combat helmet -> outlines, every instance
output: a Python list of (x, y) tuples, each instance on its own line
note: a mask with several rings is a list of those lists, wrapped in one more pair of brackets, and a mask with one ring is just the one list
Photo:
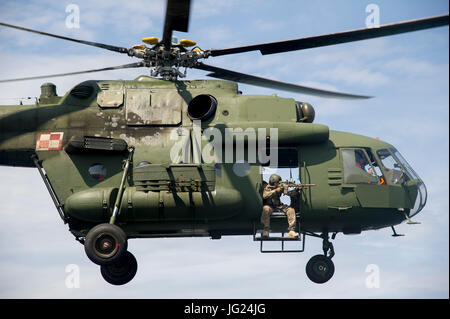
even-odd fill
[(282, 180), (280, 176), (276, 174), (272, 174), (269, 179), (269, 184), (272, 185), (273, 185), (278, 182), (282, 182), (280, 181)]

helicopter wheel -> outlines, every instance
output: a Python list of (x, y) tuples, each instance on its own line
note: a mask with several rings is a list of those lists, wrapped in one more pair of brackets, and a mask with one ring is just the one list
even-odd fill
[(309, 279), (314, 282), (320, 284), (324, 283), (331, 279), (334, 273), (335, 267), (334, 269), (334, 264), (330, 258), (326, 256), (322, 255), (314, 255), (308, 262), (306, 266), (306, 273)]
[(107, 223), (103, 223), (92, 228), (87, 235), (84, 243), (85, 251), (89, 259), (96, 264), (101, 265), (105, 265), (116, 262), (127, 250), (127, 238), (125, 233), (121, 228), (116, 225)]
[(106, 265), (101, 265), (101, 273), (104, 279), (109, 283), (113, 285), (123, 285), (127, 283), (133, 279), (137, 272), (137, 263), (136, 259), (133, 254), (128, 251), (126, 251), (122, 257), (117, 261), (113, 263)]

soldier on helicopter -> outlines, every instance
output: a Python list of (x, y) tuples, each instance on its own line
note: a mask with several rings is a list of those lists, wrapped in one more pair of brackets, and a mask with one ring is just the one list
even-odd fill
[(264, 187), (263, 194), (263, 209), (261, 217), (261, 222), (264, 226), (262, 237), (265, 238), (269, 237), (270, 225), (270, 215), (275, 211), (280, 211), (284, 212), (287, 216), (288, 222), (288, 238), (298, 238), (299, 234), (294, 231), (296, 220), (296, 212), (294, 208), (288, 206), (281, 203), (280, 199), (281, 195), (288, 195), (292, 198), (296, 198), (299, 194), (297, 189), (292, 190), (288, 190), (286, 186), (280, 185), (281, 180), (280, 176), (276, 174), (272, 174), (269, 179), (269, 183)]

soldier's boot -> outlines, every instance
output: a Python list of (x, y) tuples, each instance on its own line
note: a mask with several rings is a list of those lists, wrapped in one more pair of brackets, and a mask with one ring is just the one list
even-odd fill
[(298, 233), (294, 231), (296, 221), (296, 217), (294, 208), (290, 207), (286, 210), (286, 214), (288, 219), (288, 238), (299, 238), (299, 234)]
[(261, 222), (264, 228), (263, 229), (262, 238), (267, 238), (269, 237), (270, 223), (270, 215), (272, 214), (273, 210), (270, 206), (266, 205), (263, 206), (263, 211), (261, 217)]
[(296, 232), (292, 230), (290, 230), (288, 234), (288, 238), (299, 238), (301, 241), (301, 237), (298, 236), (300, 235)]

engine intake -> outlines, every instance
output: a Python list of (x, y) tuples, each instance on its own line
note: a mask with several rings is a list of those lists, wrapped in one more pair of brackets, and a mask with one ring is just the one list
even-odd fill
[(195, 97), (189, 102), (187, 111), (188, 117), (192, 120), (206, 120), (210, 118), (215, 114), (217, 107), (217, 101), (212, 95), (206, 94), (202, 94)]

